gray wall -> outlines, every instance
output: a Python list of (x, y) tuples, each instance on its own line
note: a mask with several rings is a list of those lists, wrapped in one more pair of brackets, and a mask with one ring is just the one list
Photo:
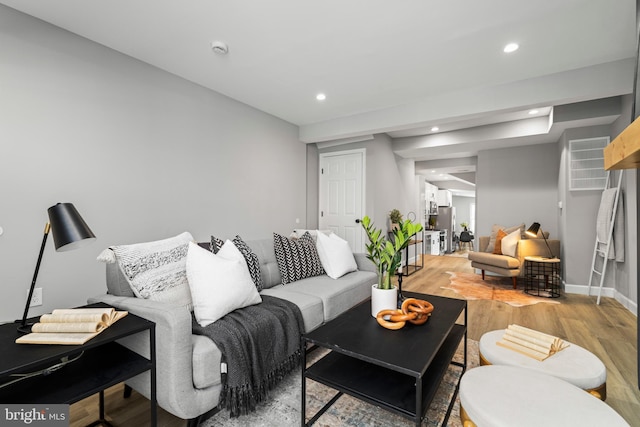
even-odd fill
[(473, 230), (477, 236), (490, 235), (492, 224), (499, 224), (505, 226), (513, 226), (524, 222), (527, 227), (534, 222), (539, 222), (543, 230), (550, 233), (551, 238), (559, 238), (558, 225), (558, 180), (559, 157), (556, 143), (535, 145), (482, 151), (478, 153), (476, 192), (476, 200), (477, 230)]
[[(563, 247), (564, 280), (569, 289), (575, 286), (577, 290), (588, 285), (596, 235), (595, 226), (602, 191), (568, 191), (568, 153), (569, 140), (608, 136), (613, 140), (630, 122), (631, 112), (631, 97), (624, 97), (622, 105), (622, 113), (619, 119), (609, 126), (608, 125), (566, 130), (561, 139), (559, 148), (562, 159), (559, 177), (560, 196), (564, 206), (561, 217), (561, 231)], [(604, 286), (613, 289), (613, 296), (633, 312), (637, 313), (638, 290), (637, 285), (637, 220), (637, 198), (636, 169), (624, 170), (621, 192), (624, 201), (625, 223), (625, 262), (621, 263), (610, 262), (605, 277)], [(596, 275), (592, 284), (596, 286), (592, 293), (597, 290), (600, 278)], [(602, 265), (598, 258), (596, 268), (602, 271)], [(613, 178), (617, 185), (617, 174)], [(581, 289), (586, 293), (586, 288)]]
[(84, 303), (88, 297), (105, 291), (103, 266), (94, 259), (105, 246), (161, 239), (189, 230), (197, 240), (208, 240), (211, 233), (228, 238), (238, 233), (246, 239), (269, 237), (273, 231), (287, 233), (297, 226), (306, 227), (306, 147), (298, 139), (297, 127), (199, 86), (0, 5), (0, 133), (4, 159), (0, 172), (0, 225), (5, 231), (0, 237), (0, 306), (1, 320), (11, 320), (21, 316), (46, 221), (46, 209), (57, 202), (73, 202), (99, 238), (93, 245), (70, 252), (56, 253), (49, 241), (36, 286), (44, 288), (44, 306), (31, 309), (31, 316)]
[[(415, 180), (415, 170), (413, 161), (400, 158), (393, 153), (391, 140), (387, 135), (379, 134), (372, 140), (325, 148), (318, 150), (319, 154), (366, 148), (366, 167), (365, 214), (372, 218), (378, 228), (386, 229), (389, 225), (388, 214), (392, 209), (397, 208), (406, 216), (411, 210), (417, 214), (417, 192)], [(307, 197), (312, 200), (318, 200), (318, 190), (316, 185), (315, 192), (309, 192)], [(317, 180), (317, 168), (315, 172), (310, 170), (309, 181)]]
[(569, 140), (608, 136), (610, 136), (610, 126), (603, 125), (585, 128), (569, 129), (562, 136), (559, 146), (561, 161), (559, 173), (559, 180), (561, 184), (559, 192), (563, 205), (561, 213), (563, 254), (563, 279), (567, 285), (588, 285), (589, 276), (595, 240), (595, 230), (596, 218), (602, 192), (601, 190), (569, 191), (568, 179), (569, 175)]

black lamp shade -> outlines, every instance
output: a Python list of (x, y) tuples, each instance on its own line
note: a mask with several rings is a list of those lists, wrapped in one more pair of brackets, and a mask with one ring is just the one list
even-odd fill
[(48, 209), (48, 213), (56, 251), (66, 251), (75, 249), (93, 241), (96, 237), (81, 216), (72, 203), (58, 203)]
[(540, 224), (538, 222), (534, 222), (529, 228), (526, 232), (526, 234), (530, 236), (535, 237), (537, 236), (540, 228)]

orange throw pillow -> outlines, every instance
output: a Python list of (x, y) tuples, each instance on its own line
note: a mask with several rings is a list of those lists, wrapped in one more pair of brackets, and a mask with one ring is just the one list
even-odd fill
[(496, 240), (494, 250), (492, 253), (502, 255), (501, 244), (502, 239), (508, 235), (503, 229), (500, 229), (497, 234), (496, 236)]

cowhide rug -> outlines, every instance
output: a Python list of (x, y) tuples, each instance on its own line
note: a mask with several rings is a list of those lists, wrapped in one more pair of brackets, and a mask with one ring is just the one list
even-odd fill
[(441, 289), (450, 289), (461, 295), (468, 300), (472, 300), (483, 299), (500, 301), (516, 307), (542, 303), (560, 304), (557, 300), (532, 296), (526, 293), (521, 289), (513, 289), (511, 278), (485, 275), (485, 279), (483, 282), (481, 274), (454, 272), (447, 272), (450, 276), (450, 282), (449, 286), (442, 286)]

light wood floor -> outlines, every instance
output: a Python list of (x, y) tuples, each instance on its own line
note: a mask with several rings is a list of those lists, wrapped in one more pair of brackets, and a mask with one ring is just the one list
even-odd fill
[[(515, 323), (555, 335), (588, 349), (602, 359), (607, 368), (607, 403), (633, 426), (640, 426), (640, 394), (637, 381), (637, 318), (615, 300), (603, 297), (599, 306), (595, 304), (595, 297), (569, 294), (559, 297), (560, 304), (540, 304), (524, 307), (513, 307), (500, 302), (485, 300), (468, 301), (468, 337), (477, 341), (484, 332), (504, 328), (510, 324)], [(449, 283), (448, 271), (473, 271), (466, 257), (424, 255), (424, 268), (403, 280), (403, 290), (413, 291), (458, 298), (455, 292), (441, 288)], [(114, 425), (143, 427), (149, 425), (149, 402), (134, 391), (130, 399), (122, 399), (122, 384), (107, 390), (105, 399), (107, 417)], [(71, 406), (71, 427), (84, 426), (97, 418), (97, 397), (91, 397)], [(160, 409), (159, 414), (159, 427), (183, 426), (187, 423)]]

